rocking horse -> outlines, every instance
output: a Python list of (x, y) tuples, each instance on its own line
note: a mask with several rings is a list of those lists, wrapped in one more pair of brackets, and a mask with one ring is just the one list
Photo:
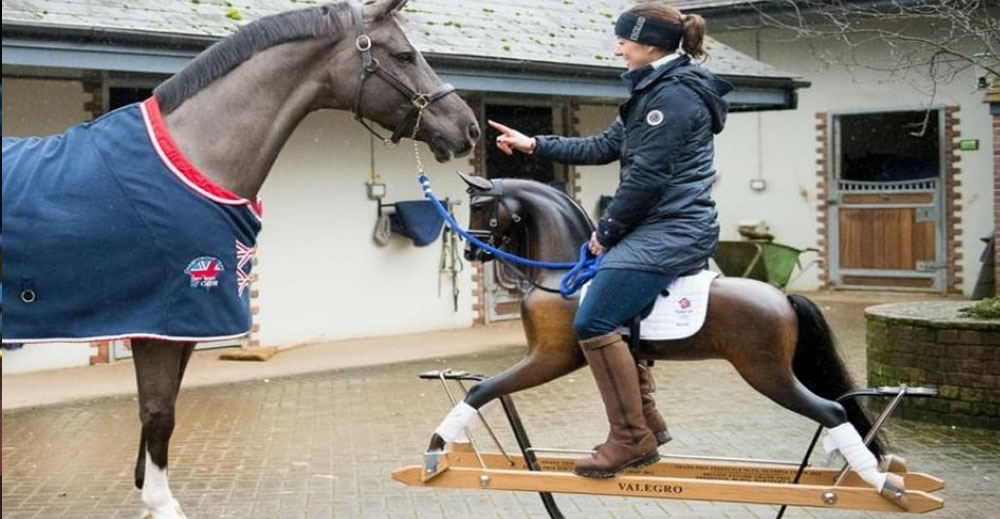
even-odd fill
[[(719, 462), (671, 458), (600, 481), (570, 474), (571, 458), (538, 457), (522, 444), (523, 456), (494, 455), (469, 449), (461, 434), (479, 418), (480, 407), (499, 398), (511, 418), (509, 395), (568, 374), (586, 365), (571, 324), (579, 300), (556, 292), (563, 272), (531, 266), (518, 271), (528, 287), (520, 305), (528, 345), (527, 356), (509, 369), (490, 377), (476, 377), (463, 373), (431, 373), (424, 378), (477, 381), (433, 434), (422, 466), (399, 468), (392, 476), (409, 485), (535, 491), (544, 493), (560, 492), (896, 511), (924, 512), (940, 508), (942, 501), (928, 493), (944, 486), (936, 477), (907, 471), (901, 459), (885, 454), (885, 443), (876, 426), (859, 399), (843, 397), (857, 395), (820, 309), (805, 296), (787, 295), (771, 285), (754, 280), (698, 274), (704, 289), (704, 324), (673, 340), (645, 339), (646, 323), (632, 329), (636, 361), (726, 359), (749, 385), (778, 404), (811, 419), (832, 432), (824, 442), (828, 450), (839, 450), (852, 470), (800, 469), (743, 460)], [(571, 264), (594, 229), (585, 211), (564, 193), (537, 182), (513, 179), (490, 180), (462, 175), (471, 197), (469, 235), (481, 243), (535, 261)], [(465, 249), (468, 260), (488, 261), (494, 256), (471, 240)], [(670, 439), (665, 422), (656, 427), (647, 419), (662, 444)], [(641, 388), (644, 402), (652, 399), (648, 389)]]

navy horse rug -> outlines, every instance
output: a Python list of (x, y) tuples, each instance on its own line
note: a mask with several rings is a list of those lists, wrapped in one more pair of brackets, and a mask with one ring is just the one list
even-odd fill
[(121, 338), (153, 338), (182, 341), (222, 340), (242, 336), (250, 330), (249, 283), (256, 237), (261, 227), (259, 206), (212, 183), (181, 154), (167, 130), (155, 97), (126, 107), (52, 137), (2, 140), (3, 343), (111, 340)]

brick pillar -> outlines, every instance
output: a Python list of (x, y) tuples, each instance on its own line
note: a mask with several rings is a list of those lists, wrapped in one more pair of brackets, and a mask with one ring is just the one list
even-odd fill
[(108, 364), (110, 356), (110, 342), (106, 341), (102, 341), (100, 342), (95, 342), (91, 344), (96, 350), (94, 355), (91, 356), (89, 361), (90, 365), (103, 364)]
[[(581, 123), (579, 113), (581, 107), (579, 102), (571, 101), (568, 106), (569, 111), (570, 128), (565, 129), (567, 136), (580, 137), (579, 128)], [(568, 165), (569, 171), (567, 172), (573, 187), (571, 195), (578, 204), (582, 202), (581, 196), (582, 190), (581, 182), (582, 178), (579, 168), (574, 165)]]
[(818, 237), (817, 244), (819, 260), (819, 273), (820, 289), (831, 289), (829, 266), (828, 221), (829, 208), (827, 202), (828, 198), (829, 164), (829, 141), (828, 114), (824, 112), (816, 113), (816, 125), (817, 157), (816, 161), (817, 167), (817, 227)]
[[(1000, 205), (1000, 87), (993, 91), (994, 100), (990, 106), (992, 115), (993, 129), (994, 184), (994, 267), (995, 269), (994, 278), (997, 288), (1000, 284), (996, 281), (1000, 279), (1000, 246), (996, 246), (1000, 239)], [(995, 291), (995, 296), (1000, 296), (1000, 288)]]
[(259, 336), (261, 325), (259, 318), (260, 308), (259, 274), (258, 269), (260, 263), (259, 258), (259, 245), (254, 248), (252, 259), (252, 270), (250, 278), (251, 282), (249, 290), (252, 320), (252, 325), (251, 330), (246, 339), (246, 347), (253, 348), (257, 348), (261, 347), (261, 342)]
[(91, 100), (84, 104), (84, 110), (88, 112), (94, 120), (104, 114), (105, 98), (104, 78), (102, 74), (98, 72), (92, 73), (87, 73), (82, 81), (84, 92), (91, 96)]
[[(485, 325), (487, 321), (485, 275), (483, 263), (478, 262), (473, 264), (474, 270), (472, 276), (473, 287), (472, 294), (473, 325)], [(470, 161), (470, 169), (475, 176), (486, 177), (485, 165), (486, 145), (492, 144), (481, 138), (474, 148)], [(473, 106), (477, 106), (480, 113), (484, 113), (482, 100), (478, 100)], [(483, 134), (486, 135), (487, 129), (483, 128)]]
[(945, 110), (946, 114), (945, 123), (945, 183), (944, 187), (945, 205), (946, 256), (947, 264), (947, 291), (951, 293), (962, 294), (963, 268), (961, 264), (963, 257), (961, 252), (963, 229), (961, 214), (962, 204), (960, 187), (961, 183), (960, 175), (961, 171), (959, 150), (957, 144), (962, 135), (958, 129), (960, 121), (958, 114), (959, 106), (948, 106)]

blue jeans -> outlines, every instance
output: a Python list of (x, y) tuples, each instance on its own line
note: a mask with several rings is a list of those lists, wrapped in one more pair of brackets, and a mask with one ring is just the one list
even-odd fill
[(639, 314), (655, 301), (656, 296), (679, 276), (671, 274), (622, 269), (601, 269), (591, 281), (586, 297), (576, 313), (574, 326), (578, 339), (583, 340), (593, 338), (613, 332)]

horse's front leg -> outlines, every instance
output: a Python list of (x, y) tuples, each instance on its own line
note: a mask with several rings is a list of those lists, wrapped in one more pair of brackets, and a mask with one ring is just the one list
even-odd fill
[(132, 347), (137, 380), (141, 426), (139, 453), (136, 466), (136, 486), (142, 490), (142, 499), (145, 509), (143, 519), (181, 519), (185, 518), (168, 485), (168, 449), (175, 422), (175, 405), (182, 378), (194, 348), (194, 343), (181, 343), (153, 340), (132, 340)]
[(587, 364), (578, 346), (572, 324), (577, 301), (564, 299), (558, 295), (533, 290), (522, 302), (522, 319), (528, 344), (528, 355), (513, 366), (498, 374), (471, 387), (466, 398), (453, 409), (433, 434), (427, 452), (442, 452), (445, 445), (458, 439), (464, 429), (474, 424), (480, 408), (496, 398), (539, 385), (565, 375)]

